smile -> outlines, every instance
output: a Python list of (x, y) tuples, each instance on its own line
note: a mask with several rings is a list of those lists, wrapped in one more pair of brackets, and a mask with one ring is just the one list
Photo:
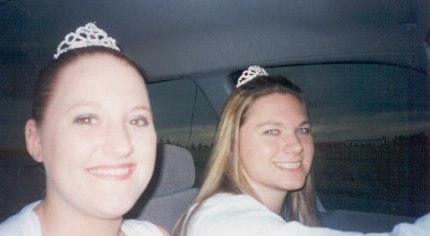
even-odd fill
[(295, 169), (300, 167), (301, 165), (301, 161), (296, 161), (298, 162), (274, 162), (275, 165), (283, 169)]
[(134, 165), (128, 164), (130, 165), (114, 166), (115, 167), (107, 166), (103, 166), (95, 167), (87, 169), (88, 172), (93, 175), (104, 178), (106, 178), (125, 179), (129, 177), (135, 168)]

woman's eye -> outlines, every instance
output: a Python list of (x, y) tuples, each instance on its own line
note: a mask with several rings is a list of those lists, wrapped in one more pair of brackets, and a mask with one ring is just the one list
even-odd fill
[(272, 135), (276, 135), (280, 133), (280, 131), (275, 129), (270, 129), (268, 130), (267, 130), (263, 133), (265, 134)]
[(75, 118), (74, 123), (81, 124), (95, 124), (96, 122), (96, 118), (92, 116), (81, 116), (83, 117), (79, 117)]
[(310, 134), (311, 133), (311, 129), (309, 128), (299, 128), (297, 131), (298, 133), (303, 134)]
[(131, 122), (130, 122), (132, 125), (140, 127), (145, 126), (148, 124), (148, 120), (144, 117), (141, 117), (131, 120)]

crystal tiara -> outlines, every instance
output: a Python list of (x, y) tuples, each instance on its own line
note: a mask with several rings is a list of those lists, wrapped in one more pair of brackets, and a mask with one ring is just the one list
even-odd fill
[(74, 49), (87, 47), (92, 46), (100, 46), (110, 48), (115, 50), (120, 51), (120, 50), (116, 43), (115, 39), (109, 37), (105, 31), (99, 28), (93, 23), (88, 23), (84, 26), (78, 27), (75, 32), (72, 32), (66, 35), (63, 41), (59, 44), (57, 48), (57, 52), (54, 56), (54, 59), (56, 59), (62, 54), (70, 50)]
[(244, 84), (259, 76), (267, 76), (269, 75), (264, 68), (254, 65), (255, 66), (250, 66), (247, 70), (243, 71), (237, 82), (236, 87), (237, 88), (238, 88)]

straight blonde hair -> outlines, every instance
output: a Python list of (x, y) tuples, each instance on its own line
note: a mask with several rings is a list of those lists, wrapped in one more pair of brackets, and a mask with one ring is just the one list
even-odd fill
[[(214, 140), (214, 146), (207, 167), (204, 181), (196, 197), (193, 202), (194, 208), (188, 214), (184, 214), (176, 224), (173, 233), (174, 236), (185, 236), (190, 220), (198, 210), (204, 201), (217, 193), (224, 192), (236, 194), (248, 194), (261, 202), (258, 196), (247, 181), (239, 165), (239, 132), (240, 128), (244, 123), (247, 117), (247, 111), (258, 98), (275, 93), (287, 94), (291, 94), (297, 97), (299, 101), (305, 105), (305, 102), (301, 90), (289, 80), (281, 76), (260, 76), (243, 85), (229, 96), (223, 110)], [(289, 191), (284, 201), (284, 208), (288, 210), (283, 212), (281, 216), (286, 220), (295, 220), (309, 226), (317, 226), (319, 225), (315, 203), (315, 198), (310, 175), (309, 174), (302, 189), (294, 191)]]

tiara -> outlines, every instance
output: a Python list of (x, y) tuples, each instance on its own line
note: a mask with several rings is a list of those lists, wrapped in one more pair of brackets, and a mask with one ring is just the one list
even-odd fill
[(256, 66), (251, 66), (246, 70), (242, 72), (241, 76), (240, 76), (236, 85), (236, 88), (238, 88), (244, 84), (259, 76), (267, 76), (269, 75), (264, 68), (254, 65)]
[(100, 46), (110, 48), (115, 50), (120, 51), (119, 47), (117, 47), (115, 39), (109, 37), (105, 31), (99, 28), (93, 23), (88, 23), (84, 26), (78, 27), (75, 32), (72, 32), (66, 35), (63, 41), (59, 44), (57, 48), (57, 52), (54, 56), (54, 59), (56, 59), (62, 54), (70, 50), (79, 48), (83, 48), (91, 46)]

